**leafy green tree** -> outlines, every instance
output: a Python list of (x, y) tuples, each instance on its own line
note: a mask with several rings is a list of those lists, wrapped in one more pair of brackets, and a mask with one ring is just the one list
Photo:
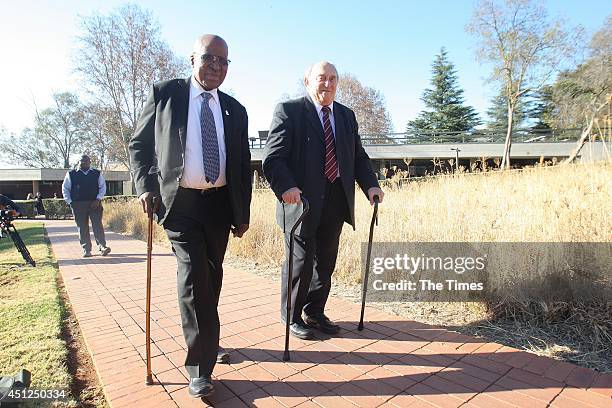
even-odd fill
[(456, 71), (453, 64), (448, 59), (446, 50), (443, 46), (432, 65), (431, 87), (425, 90), (421, 99), (427, 108), (419, 114), (417, 118), (408, 122), (407, 132), (442, 132), (465, 131), (470, 130), (481, 123), (473, 107), (464, 105), (463, 90), (459, 87)]

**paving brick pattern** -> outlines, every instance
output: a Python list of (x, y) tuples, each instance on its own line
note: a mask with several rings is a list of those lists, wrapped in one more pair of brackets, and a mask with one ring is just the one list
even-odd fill
[(203, 400), (189, 398), (187, 391), (188, 379), (183, 365), (185, 354), (175, 287), (176, 265), (173, 254), (167, 249), (155, 245), (152, 277), (152, 363), (155, 385), (145, 387), (145, 321), (146, 243), (113, 233), (106, 234), (113, 253), (106, 257), (82, 258), (73, 221), (48, 221), (47, 230), (72, 304), (107, 398), (112, 407), (295, 407), (501, 407), (612, 407), (612, 375), (600, 373), (438, 327), (410, 321), (370, 308), (366, 309), (366, 329), (360, 332), (355, 328), (360, 306), (334, 297), (328, 302), (328, 315), (344, 329), (340, 337), (319, 336), (313, 341), (291, 340), (291, 362), (282, 362), (284, 327), (279, 321), (279, 284), (245, 271), (226, 268), (220, 304), (221, 344), (231, 352), (231, 365), (216, 365), (214, 373), (215, 395)]

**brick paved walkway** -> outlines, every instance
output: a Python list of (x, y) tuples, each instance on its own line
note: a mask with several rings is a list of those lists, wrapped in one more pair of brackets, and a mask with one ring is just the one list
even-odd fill
[(72, 221), (47, 221), (47, 229), (70, 299), (108, 400), (112, 407), (237, 407), (246, 406), (269, 407), (426, 407), (612, 407), (612, 375), (603, 374), (447, 330), (406, 320), (372, 309), (366, 310), (366, 330), (359, 332), (355, 328), (360, 306), (335, 298), (329, 300), (328, 314), (343, 327), (342, 337), (320, 337), (314, 342), (291, 338), (292, 362), (282, 363), (284, 327), (279, 321), (279, 285), (245, 271), (226, 268), (220, 307), (222, 345), (231, 351), (232, 365), (216, 365), (214, 373), (215, 395), (204, 401), (188, 397), (186, 372), (182, 366), (185, 354), (175, 287), (176, 264), (171, 251), (154, 246), (152, 306), (152, 365), (156, 383), (145, 387), (145, 347), (144, 322), (146, 267), (146, 244), (114, 233), (106, 235), (113, 252), (108, 256), (82, 259), (76, 229)]

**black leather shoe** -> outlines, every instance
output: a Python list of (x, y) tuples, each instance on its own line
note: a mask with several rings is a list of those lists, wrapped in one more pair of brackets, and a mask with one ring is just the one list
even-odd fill
[(230, 356), (228, 352), (223, 348), (219, 346), (218, 351), (217, 358), (216, 362), (222, 364), (229, 364), (230, 360)]
[(307, 316), (305, 320), (306, 324), (310, 327), (317, 329), (324, 333), (329, 334), (336, 334), (340, 332), (340, 326), (332, 322), (328, 317), (323, 314), (313, 316)]
[(201, 377), (197, 378), (191, 378), (189, 384), (188, 391), (190, 396), (194, 398), (199, 398), (206, 397), (210, 395), (214, 392), (214, 388), (210, 377)]
[(100, 247), (100, 252), (101, 256), (105, 256), (109, 254), (111, 252), (111, 248), (109, 247)]
[(301, 339), (305, 340), (309, 340), (314, 338), (314, 332), (302, 321), (300, 322), (294, 322), (290, 324), (290, 333), (294, 336)]

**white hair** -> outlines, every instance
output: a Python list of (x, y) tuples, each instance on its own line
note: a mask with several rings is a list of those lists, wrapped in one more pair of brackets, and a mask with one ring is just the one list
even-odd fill
[(336, 73), (336, 76), (339, 77), (337, 69), (333, 63), (323, 60), (309, 65), (305, 71), (304, 76), (304, 80), (308, 79), (309, 78), (311, 74), (313, 69), (317, 66), (324, 66), (328, 65), (332, 67)]

